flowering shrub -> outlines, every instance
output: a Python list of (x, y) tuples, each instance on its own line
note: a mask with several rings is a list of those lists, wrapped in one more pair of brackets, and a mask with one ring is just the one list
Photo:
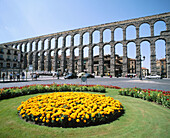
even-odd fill
[(157, 102), (158, 104), (162, 104), (162, 105), (167, 107), (170, 108), (170, 91), (164, 91), (160, 90), (148, 89), (132, 88), (123, 88), (125, 89), (120, 89), (119, 92), (120, 95), (130, 96), (132, 97), (139, 98), (149, 101), (153, 102)]
[(106, 90), (104, 86), (98, 85), (78, 85), (62, 84), (50, 84), (46, 85), (32, 85), (20, 87), (13, 87), (0, 89), (0, 100), (3, 99), (15, 97), (25, 95), (39, 93), (49, 92), (60, 91), (84, 91), (99, 92), (104, 93)]
[(115, 99), (111, 97), (105, 97), (105, 95), (96, 94), (92, 94), (79, 92), (54, 92), (56, 93), (52, 93), (44, 95), (39, 95), (35, 97), (33, 97), (24, 102), (17, 108), (18, 112), (19, 115), (24, 119), (35, 122), (37, 124), (42, 124), (50, 126), (72, 127), (84, 126), (95, 125), (104, 123), (109, 122), (115, 119), (120, 116), (123, 112), (123, 107), (121, 103), (117, 100), (113, 100)]

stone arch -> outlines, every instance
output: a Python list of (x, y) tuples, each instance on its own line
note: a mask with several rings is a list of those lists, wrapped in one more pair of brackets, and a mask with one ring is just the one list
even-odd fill
[(71, 45), (71, 35), (67, 35), (66, 38), (66, 47), (70, 47)]
[(94, 30), (92, 33), (92, 43), (94, 44), (95, 43), (99, 43), (100, 41), (100, 31), (98, 30)]
[(160, 35), (161, 31), (165, 31), (166, 29), (166, 25), (165, 21), (159, 20), (157, 20), (154, 24), (154, 36), (156, 36)]
[(54, 71), (53, 65), (54, 63), (55, 58), (54, 55), (55, 57), (54, 53), (54, 49), (52, 49), (48, 51), (49, 53), (48, 52), (49, 56), (48, 59), (49, 57), (48, 61), (49, 59), (49, 64), (48, 71), (51, 71), (49, 72)]
[(107, 27), (103, 32), (103, 42), (110, 42), (111, 40), (111, 29), (107, 29)]
[(27, 53), (27, 43), (29, 42), (25, 42), (24, 45), (24, 53)]
[(30, 43), (29, 41), (26, 45), (27, 49), (26, 48), (26, 52), (29, 52), (30, 50)]
[(93, 69), (92, 69), (95, 74), (95, 75), (99, 75), (99, 47), (96, 43), (92, 48), (92, 54), (93, 60), (92, 58)]
[(24, 65), (23, 63), (23, 69), (25, 69), (29, 66), (27, 65), (28, 63), (28, 53), (25, 53), (23, 57), (23, 61)]
[(78, 33), (74, 35), (74, 46), (76, 46), (80, 45), (80, 33), (79, 35)]
[(123, 40), (123, 29), (120, 27), (116, 27), (114, 30), (114, 41), (119, 41)]
[(136, 45), (134, 41), (129, 41), (127, 44), (127, 56), (128, 58), (132, 58), (135, 59), (136, 57)]
[(38, 43), (38, 51), (43, 50), (45, 49), (42, 49), (42, 40), (39, 40)]
[(61, 70), (61, 59), (62, 53), (62, 49), (58, 48), (60, 49), (57, 49), (57, 60), (58, 58), (57, 66), (58, 64), (57, 68), (60, 72)]
[(36, 49), (36, 42), (34, 41), (32, 41), (32, 51), (35, 51)]
[(51, 39), (51, 49), (55, 49), (55, 38), (53, 36)]
[(22, 43), (21, 46), (21, 51), (22, 53), (25, 52), (25, 43)]
[[(149, 69), (149, 73), (151, 71), (151, 67), (150, 63), (151, 65), (150, 58), (151, 54), (150, 50), (151, 52), (150, 47), (150, 42), (146, 40), (142, 41), (140, 43), (140, 53), (141, 57), (145, 56), (145, 60), (142, 62), (141, 67), (145, 67), (145, 68)], [(147, 75), (146, 73), (145, 75)]]
[(83, 58), (83, 70), (86, 71), (88, 70), (88, 64), (89, 54), (88, 56), (89, 51), (89, 47), (88, 46), (84, 46), (83, 48), (82, 46)]
[(44, 50), (47, 50), (48, 48), (48, 39), (47, 37), (44, 41)]
[(39, 64), (40, 57), (38, 57), (39, 53), (40, 52), (36, 51), (34, 53), (34, 61), (33, 65), (34, 71), (36, 71), (37, 73)]
[(155, 45), (156, 57), (157, 73), (159, 75), (163, 77), (167, 77), (167, 70), (166, 61), (167, 63), (166, 58), (166, 41), (163, 39), (159, 39), (155, 41)]
[(85, 45), (89, 44), (89, 32), (84, 32), (83, 35), (83, 45)]
[(58, 39), (58, 48), (62, 48), (63, 42), (63, 36), (60, 36)]
[(158, 60), (164, 58), (165, 58), (166, 54), (166, 41), (163, 39), (157, 39), (155, 42), (156, 56), (157, 61)]
[(127, 44), (127, 52), (128, 64), (127, 62), (128, 68), (128, 73), (136, 74), (136, 44), (132, 41), (128, 43)]
[(33, 63), (33, 52), (30, 52), (28, 57), (28, 61), (29, 63), (27, 64), (32, 65)]
[(116, 42), (114, 46), (115, 48), (115, 76), (120, 75), (123, 73), (123, 69), (122, 71), (123, 67), (123, 44), (118, 42), (117, 43)]
[(134, 25), (130, 25), (126, 27), (126, 40), (135, 39), (136, 39), (136, 27)]
[(74, 47), (73, 50), (73, 60), (74, 58), (73, 63), (75, 72), (78, 73), (78, 66), (79, 54), (80, 56), (79, 51), (79, 47)]
[(139, 32), (139, 37), (146, 37), (151, 36), (151, 31), (150, 24), (146, 22), (145, 22), (141, 24), (140, 23)]
[(108, 72), (110, 74), (111, 69), (110, 71), (110, 65), (111, 51), (111, 46), (107, 44), (103, 46), (104, 58), (104, 72), (106, 76)]
[(66, 63), (65, 69), (66, 67), (67, 71), (69, 71), (70, 63), (70, 54), (71, 56), (70, 49), (68, 47), (65, 51), (66, 58), (66, 62), (65, 65)]

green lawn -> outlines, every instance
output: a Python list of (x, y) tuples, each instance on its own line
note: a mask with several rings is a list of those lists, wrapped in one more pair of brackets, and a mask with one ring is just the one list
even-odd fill
[(27, 138), (34, 137), (70, 137), (101, 137), (136, 137), (140, 138), (149, 137), (160, 138), (165, 137), (170, 137), (170, 110), (154, 103), (149, 102), (139, 99), (123, 96), (118, 95), (118, 90), (111, 89), (107, 89), (106, 96), (111, 96), (119, 100), (123, 105), (125, 109), (125, 114), (119, 118), (119, 119), (108, 124), (98, 125), (100, 126), (94, 126), (82, 128), (61, 128), (53, 127), (55, 128), (44, 126), (40, 126), (28, 123), (20, 119), (17, 114), (17, 108), (21, 103), (29, 98), (39, 94), (30, 95), (13, 98), (9, 99), (1, 100), (0, 103), (0, 138), (11, 137), (29, 137)]

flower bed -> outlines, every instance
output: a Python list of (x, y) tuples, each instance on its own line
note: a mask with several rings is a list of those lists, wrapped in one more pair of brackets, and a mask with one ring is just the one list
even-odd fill
[(112, 121), (117, 118), (124, 112), (122, 104), (117, 100), (113, 100), (115, 99), (111, 97), (105, 97), (105, 95), (96, 94), (92, 94), (79, 92), (56, 92), (54, 93), (47, 94), (45, 95), (41, 95), (34, 97), (31, 98), (21, 104), (17, 109), (20, 116), (27, 121), (31, 121), (42, 125), (62, 127), (81, 127), (100, 124)]
[(131, 96), (131, 97), (140, 98), (148, 101), (155, 102), (162, 105), (167, 107), (170, 108), (170, 91), (164, 91), (160, 90), (148, 89), (132, 88), (123, 88), (125, 89), (120, 89), (119, 92), (120, 95)]
[(20, 87), (13, 87), (0, 89), (0, 100), (3, 99), (15, 97), (24, 95), (40, 93), (48, 92), (63, 91), (84, 91), (99, 92), (104, 93), (106, 90), (104, 86), (98, 85), (79, 85), (63, 84), (50, 84), (46, 85), (32, 85)]

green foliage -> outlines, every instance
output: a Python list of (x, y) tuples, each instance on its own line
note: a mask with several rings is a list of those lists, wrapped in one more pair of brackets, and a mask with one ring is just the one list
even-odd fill
[(152, 91), (150, 90), (146, 90), (148, 89), (143, 90), (139, 88), (123, 88), (125, 89), (120, 89), (119, 91), (119, 95), (129, 96), (137, 98), (140, 98), (151, 102), (155, 102), (159, 104), (161, 104), (166, 107), (170, 108), (170, 100), (169, 102), (170, 96), (168, 91), (166, 95), (165, 92), (153, 90)]
[(31, 94), (42, 93), (46, 92), (65, 91), (83, 91), (100, 92), (105, 92), (105, 90), (104, 86), (98, 86), (100, 85), (94, 86), (90, 86), (74, 85), (66, 85), (68, 84), (61, 85), (54, 84), (50, 85), (35, 85), (20, 87), (9, 88), (5, 89), (1, 89), (0, 94), (0, 100), (3, 99), (5, 99), (19, 96)]

